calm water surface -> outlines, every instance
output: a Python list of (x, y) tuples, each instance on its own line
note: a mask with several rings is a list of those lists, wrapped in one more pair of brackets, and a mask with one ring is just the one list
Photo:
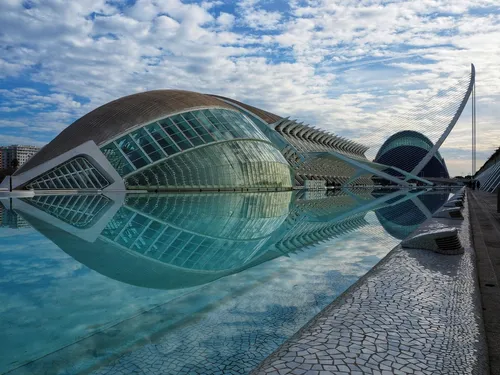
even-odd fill
[(202, 373), (246, 374), (316, 314), (365, 274), (395, 246), (446, 201), (449, 193), (432, 191), (400, 191), (345, 190), (333, 192), (193, 194), (36, 196), (32, 199), (0, 200), (0, 373), (25, 374), (116, 374), (139, 373), (146, 369), (159, 374)]

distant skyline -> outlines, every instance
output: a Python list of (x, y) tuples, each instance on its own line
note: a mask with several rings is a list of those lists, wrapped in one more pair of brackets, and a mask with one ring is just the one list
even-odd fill
[[(0, 145), (19, 144), (44, 145), (75, 120), (99, 106), (122, 96), (153, 89), (182, 89), (228, 96), (284, 116), (288, 116), (363, 143), (363, 138), (356, 138), (356, 128), (380, 129), (386, 112), (402, 103), (409, 108), (419, 103), (448, 82), (466, 74), (474, 62), (477, 72), (477, 169), (500, 144), (500, 72), (498, 68), (500, 61), (500, 7), (497, 0), (347, 1), (309, 0), (275, 1), (271, 0), (213, 1), (147, 0), (128, 1), (82, 0), (78, 1), (36, 0), (3, 0), (0, 5)], [(469, 174), (471, 170), (471, 119), (469, 103), (459, 122), (441, 149), (451, 175)]]

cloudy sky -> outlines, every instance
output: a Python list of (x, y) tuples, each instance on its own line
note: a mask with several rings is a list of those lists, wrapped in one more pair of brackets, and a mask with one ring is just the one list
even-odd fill
[[(177, 88), (225, 95), (263, 108), (283, 116), (289, 116), (366, 144), (375, 144), (372, 134), (387, 135), (400, 124), (394, 116), (427, 102), (431, 97), (469, 72), (471, 62), (477, 68), (478, 166), (500, 145), (500, 108), (497, 104), (500, 96), (500, 6), (498, 0), (289, 0), (196, 1), (164, 0), (0, 0), (0, 144), (18, 143), (44, 145), (62, 129), (87, 112), (118, 97), (142, 91), (161, 88)], [(470, 173), (470, 105), (441, 149), (452, 175)]]

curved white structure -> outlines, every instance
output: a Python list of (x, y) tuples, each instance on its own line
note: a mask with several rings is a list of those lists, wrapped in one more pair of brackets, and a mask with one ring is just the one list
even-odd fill
[(480, 182), (480, 190), (490, 192), (494, 192), (500, 188), (500, 148), (498, 148), (494, 154), (490, 157), (476, 174), (475, 179)]

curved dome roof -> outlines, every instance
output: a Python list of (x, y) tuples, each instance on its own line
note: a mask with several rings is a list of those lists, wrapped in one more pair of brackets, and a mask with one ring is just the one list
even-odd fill
[(214, 97), (219, 98), (228, 102), (233, 103), (238, 106), (246, 110), (259, 117), (263, 120), (269, 124), (271, 124), (277, 121), (282, 119), (282, 117), (264, 110), (257, 108), (252, 106), (227, 97), (216, 95), (211, 95)]
[(122, 97), (97, 108), (74, 122), (22, 166), (15, 174), (26, 171), (66, 152), (92, 139), (98, 145), (118, 135), (139, 124), (144, 124), (168, 116), (173, 113), (193, 108), (206, 107), (221, 107), (235, 110), (232, 106), (213, 96), (182, 90), (155, 90)]
[[(405, 130), (396, 133), (389, 137), (383, 144), (380, 148), (376, 155), (375, 160), (377, 160), (383, 155), (391, 149), (399, 146), (397, 141), (407, 140), (409, 144), (414, 145), (412, 146), (423, 148), (429, 151), (434, 145), (426, 136), (421, 133), (415, 131), (409, 130)], [(438, 151), (437, 154), (439, 161), (444, 161)]]
[[(408, 172), (412, 171), (435, 145), (424, 135), (418, 132), (410, 130), (405, 130), (395, 134), (388, 138), (380, 148), (374, 160), (376, 162), (387, 165), (397, 167)], [(446, 164), (439, 152), (436, 152), (434, 156), (429, 160), (418, 175), (429, 177), (444, 177), (448, 179), (449, 175)], [(397, 172), (388, 171), (389, 175)]]

